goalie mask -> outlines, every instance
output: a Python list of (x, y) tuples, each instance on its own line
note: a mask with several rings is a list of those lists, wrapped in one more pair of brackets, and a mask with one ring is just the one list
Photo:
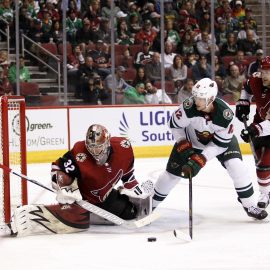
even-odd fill
[(107, 129), (103, 126), (98, 124), (94, 124), (89, 127), (86, 136), (85, 144), (87, 149), (89, 152), (97, 162), (98, 165), (102, 165), (107, 161), (110, 151), (110, 135)]
[(206, 101), (206, 107), (208, 107), (215, 99), (217, 95), (218, 91), (217, 83), (214, 81), (208, 78), (203, 78), (194, 85), (192, 89), (192, 96), (195, 98), (205, 99)]

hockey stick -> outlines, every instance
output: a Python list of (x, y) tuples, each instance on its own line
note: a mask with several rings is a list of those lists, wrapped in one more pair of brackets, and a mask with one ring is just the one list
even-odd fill
[[(126, 228), (131, 229), (139, 228), (145, 226), (149, 224), (160, 217), (160, 214), (156, 212), (153, 212), (147, 216), (141, 219), (137, 220), (133, 220), (127, 221), (101, 208), (86, 201), (83, 200), (75, 202), (79, 205), (84, 209), (97, 215), (117, 225), (122, 226)], [(0, 168), (23, 179), (41, 187), (51, 192), (55, 193), (55, 191), (37, 181), (33, 179), (31, 179), (27, 176), (14, 171), (10, 168), (2, 164), (0, 164)]]
[(190, 172), (189, 177), (189, 235), (186, 234), (179, 230), (176, 230), (176, 229), (173, 231), (174, 235), (176, 238), (180, 238), (186, 241), (191, 241), (193, 237), (193, 201), (192, 194), (193, 196), (192, 185), (192, 176)]
[[(249, 136), (249, 142), (251, 150), (255, 160), (256, 164), (258, 163), (258, 158), (256, 153), (255, 150), (253, 142), (251, 136)], [(247, 129), (248, 125), (247, 124), (247, 117), (244, 115), (242, 115), (242, 117), (245, 129)]]

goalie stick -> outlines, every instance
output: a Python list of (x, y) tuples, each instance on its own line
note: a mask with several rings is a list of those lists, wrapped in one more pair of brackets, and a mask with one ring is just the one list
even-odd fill
[[(160, 214), (154, 211), (154, 212), (143, 218), (137, 220), (133, 220), (127, 221), (103, 209), (84, 200), (80, 200), (82, 201), (77, 201), (76, 203), (86, 210), (95, 214), (117, 225), (122, 226), (129, 229), (133, 229), (142, 227), (147, 225), (154, 221), (160, 217)], [(51, 192), (55, 193), (56, 192), (52, 189), (48, 187), (33, 179), (31, 179), (27, 176), (14, 171), (10, 168), (2, 164), (0, 164), (0, 168), (23, 179), (41, 187)]]

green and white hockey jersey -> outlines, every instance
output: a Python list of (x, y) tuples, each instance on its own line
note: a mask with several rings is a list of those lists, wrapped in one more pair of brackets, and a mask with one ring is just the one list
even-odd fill
[(233, 125), (234, 115), (228, 104), (217, 97), (213, 103), (214, 107), (214, 112), (208, 113), (198, 111), (193, 99), (189, 98), (184, 101), (172, 115), (168, 124), (176, 141), (178, 142), (185, 139), (189, 140), (194, 148), (202, 150), (202, 154), (209, 160), (226, 151), (230, 143), (233, 136)]

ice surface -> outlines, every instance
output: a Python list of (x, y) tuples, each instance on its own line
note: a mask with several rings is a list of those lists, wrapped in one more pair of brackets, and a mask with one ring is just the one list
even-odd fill
[[(232, 182), (226, 172), (217, 161), (213, 160), (207, 164), (193, 182), (193, 206), (194, 220), (193, 239), (190, 243), (173, 237), (173, 229), (178, 229), (188, 234), (188, 181), (181, 181), (160, 206), (162, 218), (149, 226), (135, 231), (130, 231), (126, 229), (114, 226), (92, 226), (87, 232), (67, 235), (33, 236), (22, 238), (0, 237), (0, 268), (4, 270), (9, 269), (67, 270), (71, 269), (112, 270), (135, 270), (208, 269), (220, 270), (225, 269), (234, 269), (253, 270), (270, 269), (269, 245), (270, 241), (270, 223), (255, 221), (248, 217), (241, 206), (237, 201)], [(155, 181), (160, 172), (165, 168), (167, 158), (155, 159), (137, 159), (135, 164), (136, 170), (136, 175), (139, 180), (153, 179)], [(49, 185), (50, 181), (50, 164), (45, 164), (29, 165), (28, 176)], [(30, 203), (48, 203), (55, 202), (53, 194), (29, 183)], [(244, 160), (254, 180), (256, 195), (258, 195), (254, 163), (251, 156), (245, 156)], [(157, 242), (147, 242), (147, 237), (157, 237)]]

